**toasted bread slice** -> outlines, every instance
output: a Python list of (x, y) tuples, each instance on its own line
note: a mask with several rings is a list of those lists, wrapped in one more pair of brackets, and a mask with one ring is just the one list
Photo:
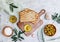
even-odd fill
[(31, 22), (36, 20), (36, 14), (38, 14), (38, 13), (30, 9), (27, 8), (23, 10), (24, 11), (19, 12), (20, 18), (20, 22)]

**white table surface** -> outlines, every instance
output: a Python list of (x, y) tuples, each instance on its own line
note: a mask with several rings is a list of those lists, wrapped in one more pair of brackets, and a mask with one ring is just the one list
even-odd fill
[[(39, 12), (41, 9), (45, 9), (48, 14), (54, 14), (56, 12), (60, 14), (60, 0), (14, 0), (14, 3), (21, 8), (20, 8), (19, 9), (21, 10), (20, 8), (24, 9), (23, 8), (29, 8), (35, 10), (36, 12)], [(38, 40), (37, 32), (41, 30), (41, 28), (43, 28), (45, 24), (52, 23), (57, 27), (57, 31), (56, 34), (53, 37), (48, 37), (48, 36), (44, 35), (44, 38), (45, 38), (45, 42), (60, 42), (60, 39), (54, 40), (53, 41), (47, 41), (48, 39), (54, 38), (54, 37), (59, 37), (60, 36), (60, 28), (59, 27), (60, 27), (60, 24), (57, 23), (57, 22), (55, 22), (53, 23), (53, 21), (52, 20), (46, 20), (44, 19), (44, 15), (43, 16), (41, 16), (41, 18), (45, 22), (43, 24), (41, 27), (39, 27), (39, 29), (38, 29), (33, 33), (32, 34), (34, 34), (34, 38), (30, 36), (28, 37), (25, 36), (25, 35), (22, 35), (26, 39), (21, 41), (17, 41), (17, 42), (43, 42)], [(3, 12), (3, 10), (0, 11), (0, 14), (1, 16), (0, 17), (1, 20), (0, 20), (0, 42), (2, 42), (3, 39), (3, 42), (12, 42), (10, 37), (9, 37), (8, 38), (2, 35), (1, 32), (4, 26), (10, 26), (14, 28), (17, 28), (18, 29), (17, 25), (16, 24), (18, 21), (15, 24), (13, 24), (9, 22), (9, 15), (8, 15), (5, 12)], [(14, 13), (11, 13), (9, 12), (11, 14), (15, 15), (17, 17), (17, 19), (20, 19), (18, 18), (17, 12)], [(9, 10), (9, 9), (7, 9), (6, 4), (4, 4), (5, 6), (3, 7), (4, 9)], [(20, 7), (19, 5), (22, 5), (22, 7)], [(3, 4), (4, 2), (2, 2)], [(5, 0), (2, 0), (5, 1)], [(22, 8), (22, 7), (24, 7)], [(42, 35), (40, 34), (40, 35)], [(1, 2), (0, 3), (1, 3)], [(17, 3), (17, 4), (16, 4)], [(1, 5), (1, 4), (0, 4)], [(18, 4), (18, 5), (17, 4)], [(18, 10), (17, 10), (18, 11)], [(41, 36), (40, 37), (41, 37)]]

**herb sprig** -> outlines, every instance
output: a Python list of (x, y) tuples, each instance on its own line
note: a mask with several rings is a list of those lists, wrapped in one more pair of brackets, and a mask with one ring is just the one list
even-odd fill
[(60, 23), (60, 14), (58, 17), (58, 13), (54, 13), (56, 14), (52, 15), (52, 19), (58, 23)]
[(14, 29), (14, 35), (11, 37), (12, 41), (17, 42), (15, 41), (19, 40), (21, 41), (25, 39), (21, 36), (21, 34), (25, 33), (21, 31), (17, 31), (17, 29)]
[(12, 4), (9, 4), (10, 9), (13, 13), (13, 9), (15, 8), (19, 8), (13, 4), (15, 3), (10, 3)]

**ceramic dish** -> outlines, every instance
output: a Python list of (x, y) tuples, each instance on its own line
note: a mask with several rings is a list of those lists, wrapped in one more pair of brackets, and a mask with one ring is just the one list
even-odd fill
[(2, 31), (2, 34), (7, 37), (10, 37), (13, 33), (12, 27), (8, 26), (5, 26)]

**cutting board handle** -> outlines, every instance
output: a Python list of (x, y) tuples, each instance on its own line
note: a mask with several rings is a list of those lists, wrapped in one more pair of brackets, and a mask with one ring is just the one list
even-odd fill
[(43, 9), (38, 13), (40, 17), (42, 15), (46, 12), (46, 11), (47, 10)]

